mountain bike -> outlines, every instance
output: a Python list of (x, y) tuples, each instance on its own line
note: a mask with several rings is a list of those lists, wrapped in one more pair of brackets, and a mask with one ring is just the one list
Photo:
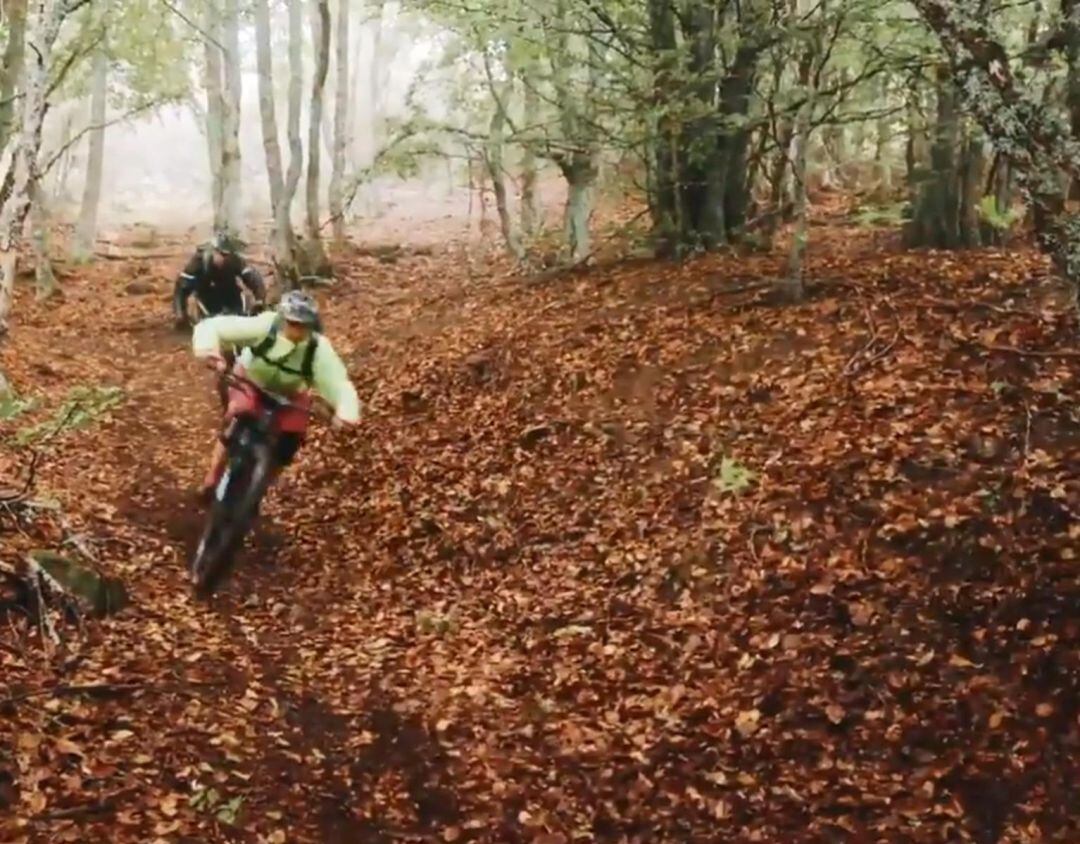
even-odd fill
[(278, 413), (287, 408), (299, 409), (311, 416), (325, 417), (327, 413), (314, 404), (309, 408), (300, 408), (287, 398), (266, 390), (251, 380), (230, 372), (223, 377), (228, 384), (255, 391), (258, 400), (256, 413), (238, 415), (229, 427), (226, 444), (228, 459), (226, 469), (215, 491), (206, 525), (189, 568), (190, 578), (196, 593), (205, 597), (213, 593), (230, 571), (237, 553), (257, 518), (261, 503), (273, 480), (278, 466), (276, 445), (280, 432), (277, 425)]

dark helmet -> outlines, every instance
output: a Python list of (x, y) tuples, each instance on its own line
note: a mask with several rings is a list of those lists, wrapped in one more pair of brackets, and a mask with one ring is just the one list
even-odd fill
[(242, 246), (239, 240), (223, 230), (216, 230), (210, 244), (211, 248), (215, 251), (228, 255), (235, 255), (241, 250)]
[(318, 307), (314, 299), (307, 293), (297, 290), (285, 292), (278, 305), (278, 312), (286, 321), (303, 323), (316, 328), (319, 324), (319, 318)]

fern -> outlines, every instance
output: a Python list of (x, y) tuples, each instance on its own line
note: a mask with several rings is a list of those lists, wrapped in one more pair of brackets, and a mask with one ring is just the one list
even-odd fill
[(981, 199), (978, 210), (980, 218), (993, 229), (1000, 232), (1005, 232), (1011, 229), (1023, 216), (1024, 212), (1023, 208), (1003, 208), (999, 205), (996, 196), (988, 195)]

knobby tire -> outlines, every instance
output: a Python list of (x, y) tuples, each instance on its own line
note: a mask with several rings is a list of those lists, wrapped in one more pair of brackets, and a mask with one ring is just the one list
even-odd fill
[(230, 467), (228, 484), (222, 500), (215, 499), (207, 526), (192, 565), (194, 584), (197, 592), (205, 596), (212, 594), (231, 570), (235, 555), (252, 524), (260, 503), (268, 488), (272, 475), (272, 456), (268, 443), (256, 443), (240, 454)]

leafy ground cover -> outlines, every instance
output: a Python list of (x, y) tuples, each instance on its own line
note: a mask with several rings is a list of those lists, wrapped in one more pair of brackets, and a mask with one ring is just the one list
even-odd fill
[[(0, 839), (18, 841), (416, 841), (535, 842), (1066, 841), (1080, 836), (1073, 791), (1078, 769), (1077, 455), (1080, 446), (1075, 309), (1033, 252), (902, 253), (865, 228), (816, 228), (810, 302), (795, 308), (772, 305), (766, 282), (783, 268), (777, 257), (708, 256), (680, 266), (639, 260), (529, 284), (474, 265), (453, 246), (388, 262), (357, 254), (328, 302), (328, 332), (349, 362), (370, 412), (360, 431), (338, 437), (319, 430), (266, 509), (268, 517), (225, 594), (209, 606), (189, 598), (182, 569), (201, 522), (190, 496), (214, 429), (211, 383), (164, 321), (166, 282), (123, 294), (128, 281), (169, 269), (111, 262), (66, 280), (60, 312), (20, 302), (21, 322), (0, 360), (28, 406), (2, 420), (1, 476), (17, 488), (31, 453), (15, 441), (35, 424), (49, 437), (34, 468), (34, 497), (58, 503), (24, 518), (0, 509), (4, 561), (42, 545), (77, 545), (129, 586), (133, 603), (116, 616), (63, 630), (60, 645), (6, 617), (0, 643)], [(109, 398), (86, 423), (49, 435), (76, 386)]]

